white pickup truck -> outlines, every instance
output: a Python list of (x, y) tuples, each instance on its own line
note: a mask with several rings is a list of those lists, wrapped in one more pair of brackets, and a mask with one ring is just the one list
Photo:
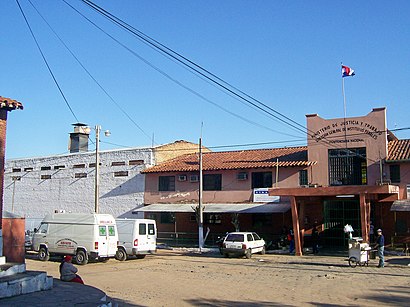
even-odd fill
[(258, 253), (265, 254), (265, 241), (261, 238), (256, 233), (252, 232), (230, 232), (226, 237), (222, 245), (221, 251), (224, 256), (228, 257), (232, 254), (238, 256), (244, 256), (249, 259), (254, 253)]

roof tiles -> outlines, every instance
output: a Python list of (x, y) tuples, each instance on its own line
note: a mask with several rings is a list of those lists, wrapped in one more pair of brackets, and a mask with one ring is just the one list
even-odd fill
[[(266, 149), (254, 150), (233, 151), (219, 152), (211, 152), (203, 153), (203, 170), (207, 171), (212, 170), (246, 169), (257, 168), (269, 168), (276, 167), (278, 159), (278, 166), (281, 167), (309, 166), (317, 163), (307, 160), (307, 147), (291, 147), (289, 148)], [(143, 173), (178, 172), (189, 172), (198, 171), (199, 167), (199, 158), (198, 154), (187, 154), (165, 162), (156, 166), (146, 169)]]
[(398, 140), (390, 141), (388, 144), (388, 154), (387, 161), (406, 161), (410, 160), (410, 139), (401, 139), (403, 140)]

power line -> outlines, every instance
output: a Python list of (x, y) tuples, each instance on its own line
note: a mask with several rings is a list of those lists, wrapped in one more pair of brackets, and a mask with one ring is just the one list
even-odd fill
[(44, 17), (33, 4), (30, 0), (29, 1), (29, 2), (54, 34), (62, 44), (69, 52), (77, 62), (87, 74), (97, 85), (105, 94), (116, 106), (141, 132), (150, 139), (150, 137), (136, 122), (120, 105), (105, 89), (94, 77), (90, 72), (82, 63), (79, 59), (62, 39), (51, 26), (48, 22)]
[[(224, 90), (244, 101), (255, 108), (269, 115), (279, 121), (287, 125), (300, 132), (306, 133), (306, 128), (300, 124), (296, 124), (304, 128), (302, 129), (296, 126), (279, 117), (281, 116), (287, 119), (287, 117), (275, 110), (269, 108), (273, 113), (268, 111), (256, 103), (255, 103), (231, 89), (236, 89), (228, 83), (196, 64), (174, 51), (167, 47), (159, 43), (128, 24), (91, 1), (87, 0), (79, 0), (94, 10), (122, 28), (138, 37), (168, 56), (174, 59), (192, 71), (200, 75)], [(267, 105), (261, 104), (265, 107)], [(193, 66), (188, 64), (194, 64)]]
[[(89, 0), (79, 0), (106, 18), (137, 37), (138, 38), (168, 58), (171, 58), (178, 62), (189, 70), (192, 71), (208, 80), (229, 93), (244, 101), (250, 105), (267, 114), (279, 121), (288, 125), (296, 130), (304, 133), (309, 132), (313, 134), (315, 133), (306, 127), (298, 123), (281, 113), (268, 106), (255, 98), (243, 92), (204, 68), (171, 49), (167, 47), (140, 31), (136, 29), (124, 21)], [(327, 148), (338, 148), (338, 144), (332, 144), (328, 142), (326, 137), (320, 140), (320, 141), (328, 145)]]
[(252, 121), (247, 118), (237, 114), (221, 106), (194, 90), (190, 88), (153, 64), (141, 56), (133, 50), (121, 42), (96, 24), (79, 11), (65, 0), (61, 0), (65, 3), (76, 12), (90, 23), (125, 49), (140, 60), (153, 69), (165, 77), (169, 80), (188, 91), (199, 98), (211, 104), (225, 112), (246, 122), (255, 126), (269, 130), (273, 132), (294, 137), (296, 136), (274, 130), (268, 127), (262, 125), (254, 121)]
[(71, 113), (77, 122), (79, 122), (79, 121), (63, 92), (47, 60), (35, 36), (23, 10), (19, 2), (19, 0), (16, 0), (17, 3), (21, 13), (22, 14), (25, 21), (34, 40), (41, 55), (48, 69), (48, 70), (52, 77), (59, 91), (65, 102)]

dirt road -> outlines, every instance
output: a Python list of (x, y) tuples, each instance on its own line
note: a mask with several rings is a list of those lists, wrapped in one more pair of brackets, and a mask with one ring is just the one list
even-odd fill
[[(301, 257), (278, 255), (253, 255), (252, 259), (239, 258), (224, 258), (218, 254), (201, 254), (180, 250), (159, 250), (157, 255), (149, 256), (143, 259), (120, 262), (113, 259), (106, 263), (91, 263), (84, 266), (78, 266), (80, 274), (86, 283), (101, 289), (124, 306), (305, 306), (408, 306), (410, 301), (410, 266), (410, 257), (388, 258), (386, 267), (382, 269), (376, 267), (377, 261), (373, 260), (368, 267), (350, 268), (344, 257), (307, 256)], [(42, 270), (58, 279), (58, 262), (43, 262), (28, 259), (26, 267), (30, 270)]]

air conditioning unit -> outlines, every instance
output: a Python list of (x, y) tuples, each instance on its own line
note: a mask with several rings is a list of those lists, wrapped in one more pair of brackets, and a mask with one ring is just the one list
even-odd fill
[(178, 177), (178, 181), (186, 181), (187, 180), (187, 176), (185, 175), (179, 175)]
[(199, 176), (197, 175), (191, 175), (190, 178), (190, 182), (198, 182), (199, 180)]
[(247, 180), (248, 178), (248, 173), (244, 172), (239, 172), (237, 175), (237, 179), (240, 180)]

